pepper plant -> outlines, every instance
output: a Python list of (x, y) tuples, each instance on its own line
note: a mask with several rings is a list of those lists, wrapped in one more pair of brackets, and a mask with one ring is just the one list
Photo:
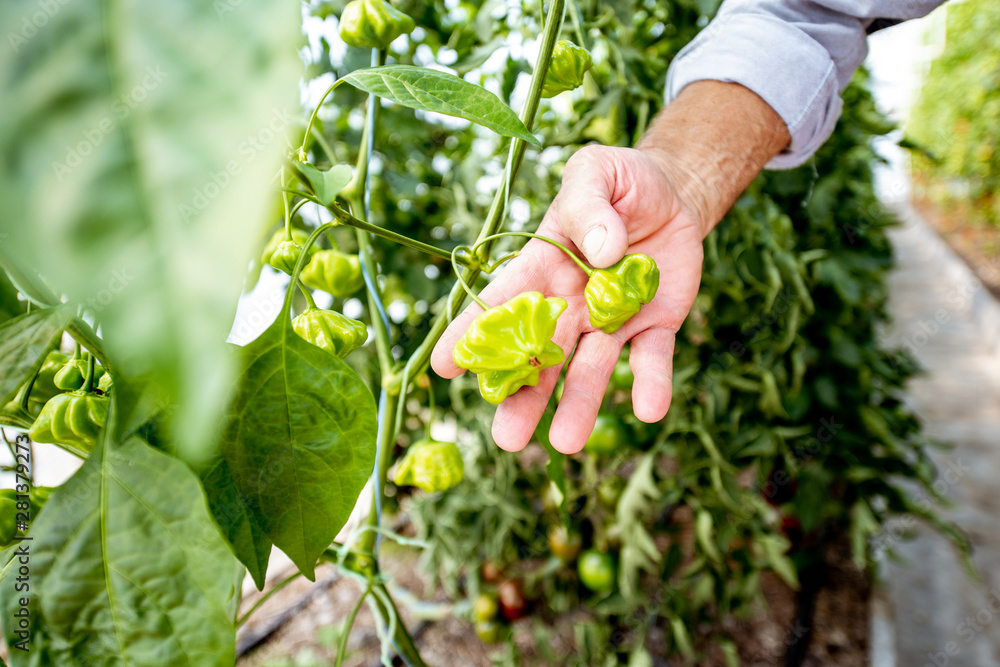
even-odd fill
[[(378, 566), (387, 510), (412, 508), (427, 542), (426, 562), (445, 570), (448, 592), (475, 600), (480, 635), (494, 641), (527, 612), (517, 562), (553, 550), (555, 579), (524, 579), (554, 614), (581, 600), (594, 604), (599, 619), (581, 639), (581, 658), (598, 665), (643, 650), (645, 636), (664, 619), (674, 652), (694, 655), (697, 629), (755, 599), (760, 569), (774, 569), (793, 586), (797, 576), (777, 514), (740, 478), (783, 472), (819, 493), (787, 501), (805, 529), (849, 526), (859, 554), (886, 515), (913, 507), (884, 471), (930, 483), (934, 478), (915, 424), (894, 396), (909, 370), (902, 359), (868, 345), (883, 301), (884, 221), (870, 193), (869, 127), (849, 122), (834, 145), (851, 159), (820, 158), (822, 181), (807, 169), (762, 179), (735, 208), (733, 223), (709, 237), (705, 289), (679, 350), (677, 407), (662, 425), (643, 427), (618, 395), (590, 452), (577, 462), (551, 453), (545, 470), (499, 453), (482, 431), (484, 401), (499, 402), (571, 354), (550, 341), (564, 302), (541, 293), (522, 294), (480, 316), (456, 350), (456, 361), (479, 378), (422, 384), (431, 350), (452, 318), (511, 254), (552, 196), (561, 162), (581, 143), (633, 144), (660, 104), (666, 65), (711, 13), (713, 3), (582, 2), (517, 3), (360, 0), (309, 4), (306, 25), (325, 29), (301, 50), (322, 93), (305, 113), (292, 112), (300, 70), (297, 8), (259, 1), (119, 8), (83, 0), (63, 6), (0, 67), (0, 82), (18, 104), (0, 119), (0, 191), (6, 206), (0, 250), (0, 421), (82, 458), (80, 470), (54, 491), (37, 486), (12, 441), (17, 486), (0, 498), (0, 537), (16, 540), (1, 553), (2, 624), (13, 664), (232, 665), (242, 580), (264, 585), (272, 546), (283, 550), (307, 579), (326, 561), (357, 581), (378, 622), (385, 664), (394, 650), (408, 665), (424, 664)], [(600, 272), (580, 263), (593, 324), (611, 332), (652, 298), (660, 278), (655, 264), (635, 254)], [(242, 349), (224, 343), (241, 288), (250, 290), (264, 265), (289, 277), (274, 323)], [(714, 358), (756, 313), (773, 314), (778, 302), (791, 304), (714, 378)], [(847, 441), (798, 457), (826, 409), (848, 413)], [(850, 215), (874, 220), (851, 248), (833, 221), (838, 196), (860, 182)], [(436, 403), (460, 429), (458, 443), (435, 440), (428, 431)], [(365, 485), (372, 484), (372, 505), (361, 523), (336, 541)], [(611, 459), (610, 435), (623, 433), (649, 450)], [(683, 595), (643, 597), (643, 576), (658, 579)], [(30, 544), (30, 590), (22, 590), (17, 550)], [(617, 623), (636, 633), (622, 649), (605, 641)], [(502, 583), (486, 577), (485, 560), (519, 573)], [(10, 531), (11, 501), (28, 505), (29, 519)], [(18, 25), (17, 2), (0, 8), (3, 25)], [(69, 34), (81, 52), (55, 62)], [(532, 511), (545, 493), (551, 500), (547, 515)], [(427, 113), (460, 118), (452, 130)], [(694, 525), (694, 547), (675, 534)], [(662, 552), (662, 533), (676, 539)]]

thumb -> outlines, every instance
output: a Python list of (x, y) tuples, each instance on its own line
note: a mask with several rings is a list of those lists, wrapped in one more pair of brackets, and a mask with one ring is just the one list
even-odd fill
[(585, 258), (593, 267), (604, 268), (612, 265), (623, 257), (628, 247), (628, 232), (621, 217), (612, 205), (611, 201), (616, 189), (615, 149), (601, 146), (589, 146), (580, 150), (567, 161), (562, 178), (562, 186), (555, 202), (558, 220), (564, 233), (582, 252)]

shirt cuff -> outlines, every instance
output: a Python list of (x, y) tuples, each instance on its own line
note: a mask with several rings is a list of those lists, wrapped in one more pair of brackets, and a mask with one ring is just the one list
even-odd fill
[(666, 90), (667, 103), (674, 99), (685, 86), (701, 79), (738, 83), (755, 92), (775, 110), (786, 123), (791, 139), (789, 146), (765, 165), (765, 169), (790, 169), (801, 165), (822, 145), (832, 132), (842, 109), (835, 64), (828, 52), (820, 43), (788, 22), (762, 14), (741, 13), (719, 16), (676, 56), (668, 71)]

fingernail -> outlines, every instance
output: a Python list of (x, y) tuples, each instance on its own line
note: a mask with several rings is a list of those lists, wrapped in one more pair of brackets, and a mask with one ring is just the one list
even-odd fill
[(582, 249), (585, 255), (589, 258), (594, 257), (602, 248), (607, 235), (606, 229), (602, 226), (597, 226), (590, 230), (585, 236), (582, 242)]

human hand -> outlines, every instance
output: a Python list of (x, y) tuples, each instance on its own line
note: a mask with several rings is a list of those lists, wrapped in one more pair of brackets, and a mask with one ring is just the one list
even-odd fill
[[(671, 400), (674, 339), (696, 296), (701, 277), (703, 227), (698, 215), (678, 198), (676, 168), (666, 155), (634, 149), (591, 146), (578, 151), (566, 164), (560, 189), (537, 232), (581, 252), (591, 265), (601, 269), (613, 265), (627, 253), (642, 253), (654, 258), (662, 274), (656, 297), (612, 335), (591, 327), (584, 292), (588, 277), (561, 250), (541, 240), (531, 240), (479, 296), (490, 306), (498, 305), (527, 290), (564, 298), (569, 306), (560, 319), (553, 339), (568, 356), (576, 348), (567, 373), (564, 391), (550, 429), (550, 440), (555, 449), (568, 454), (580, 451), (591, 433), (611, 375), (623, 345), (630, 343), (630, 363), (635, 379), (632, 391), (634, 413), (643, 421), (654, 422), (664, 418)], [(499, 405), (491, 431), (499, 447), (512, 452), (520, 450), (529, 442), (559, 377), (561, 365), (542, 371), (538, 386), (523, 388)], [(453, 379), (464, 371), (453, 362), (453, 347), (482, 308), (473, 303), (449, 326), (433, 351), (431, 365), (440, 376)]]

